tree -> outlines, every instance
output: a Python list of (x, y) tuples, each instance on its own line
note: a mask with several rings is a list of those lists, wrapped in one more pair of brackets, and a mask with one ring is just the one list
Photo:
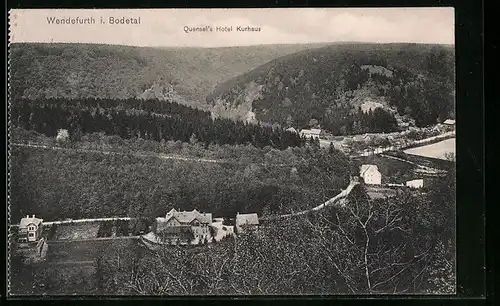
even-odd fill
[(63, 144), (61, 143), (66, 143), (69, 139), (69, 135), (68, 130), (64, 129), (59, 129), (57, 134), (56, 139), (57, 142)]
[(317, 119), (313, 118), (311, 118), (309, 122), (309, 127), (314, 128), (318, 126), (319, 122)]
[(446, 152), (445, 155), (446, 160), (453, 162), (455, 162), (456, 161), (455, 156), (456, 155), (452, 152)]
[(329, 153), (331, 154), (335, 152), (335, 148), (333, 142), (330, 142), (329, 149)]

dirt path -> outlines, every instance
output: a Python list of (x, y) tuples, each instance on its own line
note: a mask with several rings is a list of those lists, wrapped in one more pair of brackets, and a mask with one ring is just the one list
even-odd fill
[(55, 266), (66, 265), (72, 266), (75, 265), (94, 265), (94, 261), (64, 261), (62, 262), (51, 262), (50, 264)]
[(173, 154), (155, 153), (127, 153), (111, 151), (90, 149), (81, 149), (65, 148), (57, 146), (50, 146), (34, 144), (11, 143), (10, 146), (33, 148), (39, 149), (54, 150), (77, 152), (88, 153), (93, 153), (109, 155), (124, 156), (129, 156), (131, 155), (137, 157), (150, 157), (157, 158), (165, 160), (174, 160), (192, 162), (210, 163), (219, 164), (232, 164), (243, 165), (254, 164), (262, 166), (266, 166), (289, 167), (297, 166), (298, 164), (267, 163), (242, 162), (225, 160), (219, 159), (210, 159), (190, 157), (185, 157)]
[(80, 239), (72, 239), (54, 240), (50, 240), (46, 243), (51, 244), (63, 243), (74, 242), (87, 242), (103, 240), (118, 240), (133, 239), (137, 239), (141, 237), (139, 236), (116, 236), (114, 237), (104, 237)]
[(351, 181), (344, 191), (343, 189), (341, 192), (325, 202), (313, 208), (299, 212), (288, 214), (279, 215), (266, 218), (264, 217), (259, 220), (266, 221), (290, 217), (295, 216), (304, 215), (308, 213), (308, 212), (317, 211), (322, 209), (336, 204), (347, 197), (355, 186), (359, 184), (359, 182), (353, 181)]

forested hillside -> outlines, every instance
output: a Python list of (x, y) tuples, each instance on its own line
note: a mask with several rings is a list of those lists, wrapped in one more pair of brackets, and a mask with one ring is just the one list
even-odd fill
[[(294, 53), (274, 60), (218, 86), (211, 95), (207, 97), (207, 102), (214, 106), (215, 112), (229, 114), (235, 117), (245, 117), (252, 111), (258, 120), (264, 122), (276, 122), (285, 126), (304, 127), (320, 127), (328, 130), (334, 134), (347, 134), (369, 132), (387, 132), (395, 130), (404, 123), (424, 126), (454, 116), (454, 49), (450, 46), (411, 44), (351, 44), (347, 45), (335, 45)], [(375, 126), (373, 122), (378, 122), (380, 126)]]
[(218, 84), (280, 56), (322, 45), (271, 45), (227, 48), (152, 48), (110, 45), (21, 43), (10, 45), (9, 63), (10, 67), (10, 95), (15, 98), (41, 99), (48, 98), (110, 98), (114, 99), (137, 98), (153, 98), (173, 100), (180, 103), (205, 108), (205, 96)]
[[(71, 145), (65, 150), (57, 150), (12, 146), (10, 152), (11, 193), (10, 212), (14, 224), (23, 214), (34, 214), (43, 216), (44, 220), (63, 220), (67, 218), (107, 217), (114, 216), (147, 217), (153, 218), (165, 214), (170, 208), (208, 211), (218, 215), (234, 217), (237, 212), (255, 212), (261, 214), (298, 211), (316, 206), (334, 195), (347, 185), (349, 174), (349, 162), (346, 156), (337, 151), (328, 152), (314, 147), (290, 148), (281, 151), (267, 147), (260, 149), (250, 146), (211, 145), (205, 148), (199, 143), (185, 143), (170, 141), (159, 142), (137, 138), (125, 140), (117, 136), (106, 136), (102, 134), (83, 135), (81, 140)], [(11, 135), (12, 143), (21, 143), (28, 140), (38, 143), (49, 143), (54, 139), (32, 132), (28, 133), (22, 129), (16, 128)], [(193, 156), (222, 159), (225, 163), (211, 163), (159, 158), (161, 154), (171, 154), (184, 157)], [(109, 150), (126, 153), (119, 155), (104, 154), (100, 152)], [(156, 152), (147, 156), (137, 156), (138, 152)], [(85, 149), (95, 149), (86, 153)]]
[(11, 103), (10, 121), (12, 126), (39, 132), (55, 138), (59, 129), (67, 129), (72, 141), (79, 141), (82, 135), (102, 132), (107, 135), (116, 135), (124, 139), (139, 138), (156, 141), (177, 140), (182, 142), (199, 141), (206, 146), (210, 144), (251, 144), (260, 148), (269, 146), (280, 149), (285, 149), (290, 146), (300, 146), (305, 142), (296, 133), (292, 133), (280, 128), (275, 128), (219, 118), (212, 119), (210, 113), (176, 103), (156, 100), (143, 100), (133, 99), (121, 100), (99, 99), (81, 99), (77, 100), (55, 99), (38, 100), (14, 99)]
[(130, 249), (124, 250), (121, 265), (127, 265), (127, 269), (120, 268), (112, 254), (102, 256), (97, 263), (101, 294), (111, 293), (151, 295), (155, 294), (176, 295), (190, 294), (211, 295), (268, 295), (311, 294), (320, 295), (343, 294), (452, 294), (456, 292), (455, 256), (455, 208), (454, 178), (453, 174), (426, 194), (408, 190), (402, 191), (397, 198), (370, 200), (362, 189), (355, 190), (349, 197), (350, 205), (345, 207), (331, 207), (303, 216), (273, 222), (272, 226), (262, 226), (257, 235), (251, 232), (240, 235), (236, 239), (220, 242), (209, 248), (193, 249), (174, 247), (165, 248), (151, 254), (136, 254)]

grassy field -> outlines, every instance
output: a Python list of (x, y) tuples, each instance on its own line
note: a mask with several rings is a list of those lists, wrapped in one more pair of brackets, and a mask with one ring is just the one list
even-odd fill
[(413, 170), (417, 167), (408, 163), (377, 155), (372, 156), (355, 158), (354, 162), (358, 169), (359, 174), (359, 167), (364, 164), (373, 164), (378, 166), (378, 170), (382, 173), (382, 184), (391, 183), (403, 183), (414, 178)]
[[(139, 240), (133, 239), (102, 240), (86, 241), (71, 241), (49, 242), (49, 247), (46, 261), (36, 265), (24, 265), (14, 260), (13, 262), (12, 271), (19, 271), (17, 278), (13, 279), (15, 289), (17, 294), (34, 294), (69, 295), (80, 295), (97, 294), (99, 283), (97, 272), (96, 260), (102, 256), (106, 256), (111, 257), (126, 254), (141, 254), (148, 251), (141, 246)], [(37, 278), (33, 277), (35, 274)]]
[(80, 264), (72, 263), (68, 264), (62, 263), (64, 264), (51, 264), (50, 268), (46, 269), (46, 276), (49, 281), (45, 283), (45, 291), (50, 294), (57, 295), (75, 295), (92, 294), (97, 291), (96, 266), (92, 263), (86, 263)]
[(99, 223), (95, 223), (74, 224), (70, 224), (58, 225), (54, 237), (51, 239), (56, 240), (62, 240), (85, 239), (91, 239), (97, 237), (97, 233), (99, 229)]
[(383, 154), (387, 155), (397, 157), (416, 163), (420, 165), (429, 167), (443, 170), (447, 170), (451, 167), (454, 167), (454, 163), (447, 160), (429, 157), (410, 154), (400, 151), (393, 151), (391, 152), (387, 152)]
[(414, 155), (426, 157), (431, 158), (446, 160), (445, 154), (450, 153), (455, 154), (455, 150), (456, 144), (455, 138), (451, 138), (442, 141), (424, 146), (412, 148), (404, 151), (404, 153)]
[(76, 241), (49, 241), (49, 248), (47, 256), (47, 260), (51, 262), (75, 261), (91, 261), (93, 260), (102, 254), (107, 253), (115, 253), (127, 248), (134, 248), (139, 246), (136, 238), (127, 239), (94, 240)]
[(378, 186), (366, 186), (366, 191), (370, 198), (373, 200), (377, 199), (381, 199), (393, 197), (398, 195), (398, 190), (393, 188), (382, 187)]

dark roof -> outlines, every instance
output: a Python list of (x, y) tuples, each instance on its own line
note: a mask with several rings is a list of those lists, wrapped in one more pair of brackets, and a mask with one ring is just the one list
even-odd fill
[(363, 176), (368, 170), (373, 171), (378, 171), (378, 166), (376, 165), (369, 164), (365, 164), (360, 167), (360, 176)]

